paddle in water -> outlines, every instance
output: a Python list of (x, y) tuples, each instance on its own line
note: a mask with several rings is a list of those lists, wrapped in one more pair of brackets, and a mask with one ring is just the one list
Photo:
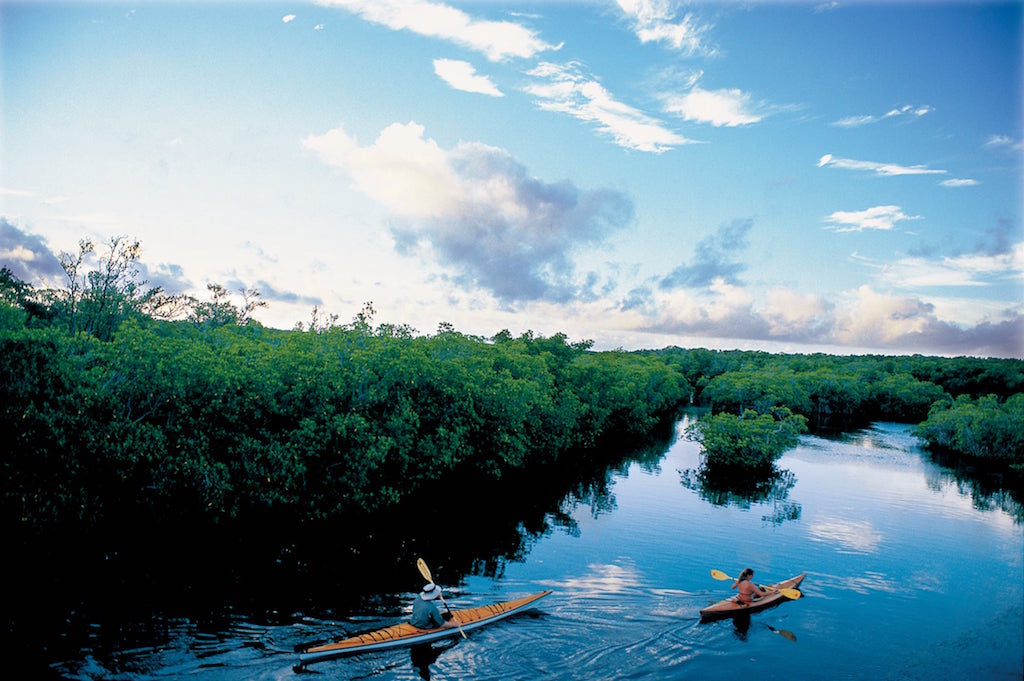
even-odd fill
[(791, 641), (796, 642), (796, 635), (792, 632), (787, 630), (781, 629), (776, 628), (766, 624), (766, 625), (772, 632), (784, 637)]
[[(762, 588), (772, 590), (780, 593), (790, 599), (799, 599), (802, 595), (799, 590), (787, 588), (780, 589), (770, 586), (762, 586)], [(735, 581), (737, 579), (719, 570), (713, 569), (710, 572), (713, 578), (720, 581), (727, 580), (731, 580)]]
[[(433, 583), (433, 579), (430, 570), (423, 559), (420, 557), (417, 561), (417, 566), (421, 574), (428, 582)], [(452, 619), (456, 623), (463, 638), (467, 638), (467, 637), (460, 624), (445, 601), (442, 594), (440, 596), (441, 602), (445, 607)]]

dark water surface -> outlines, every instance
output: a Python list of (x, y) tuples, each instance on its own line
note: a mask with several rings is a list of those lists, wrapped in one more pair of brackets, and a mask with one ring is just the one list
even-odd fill
[[(605, 483), (581, 488), (544, 517), (511, 559), (458, 555), (459, 531), (441, 526), (449, 554), (443, 560), (424, 554), (453, 607), (472, 607), (550, 588), (555, 591), (532, 612), (470, 633), (468, 639), (424, 649), (405, 649), (317, 663), (298, 673), (296, 646), (330, 640), (401, 621), (419, 579), (415, 574), (396, 590), (367, 594), (354, 606), (339, 607), (331, 617), (289, 612), (276, 620), (231, 614), (211, 621), (160, 618), (135, 625), (144, 630), (125, 641), (126, 628), (98, 625), (78, 652), (51, 665), (51, 670), (70, 679), (253, 679), (788, 679), (1021, 679), (1024, 674), (1024, 530), (1020, 505), (998, 490), (981, 492), (920, 452), (908, 426), (876, 423), (872, 428), (836, 439), (806, 437), (778, 463), (785, 473), (775, 485), (748, 496), (704, 490), (691, 472), (699, 465), (698, 446), (677, 436), (663, 454), (610, 471)], [(700, 624), (699, 609), (729, 594), (729, 582), (714, 581), (708, 572), (714, 568), (735, 576), (746, 565), (756, 569), (756, 579), (767, 584), (806, 571), (802, 598), (742, 619)], [(448, 518), (453, 525), (473, 515), (477, 533), (484, 509), (455, 507)], [(460, 561), (473, 567), (459, 585), (444, 581), (448, 566)], [(494, 499), (501, 506), (518, 501)]]

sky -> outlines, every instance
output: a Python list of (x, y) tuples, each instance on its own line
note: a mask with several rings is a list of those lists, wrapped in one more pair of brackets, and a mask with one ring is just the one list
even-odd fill
[(1024, 2), (790, 2), (322, 0), (318, 2), (0, 2), (0, 264), (37, 288), (64, 284), (58, 254), (76, 252), (83, 237), (102, 245), (118, 235), (141, 241), (141, 278), (167, 291), (208, 299), (207, 284), (218, 283), (235, 293), (254, 286), (268, 305), (254, 316), (268, 327), (308, 325), (314, 309), (348, 323), (370, 302), (376, 323), (407, 325), (426, 336), (449, 324), (462, 333), (488, 338), (502, 331), (593, 341), (595, 349), (657, 349), (672, 346), (807, 353), (1024, 357), (1024, 161), (1022, 105)]

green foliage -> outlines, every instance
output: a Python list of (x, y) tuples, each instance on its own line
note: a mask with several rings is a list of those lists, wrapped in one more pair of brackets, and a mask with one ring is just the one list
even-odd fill
[(211, 284), (207, 303), (144, 288), (137, 276), (138, 243), (115, 237), (93, 267), (93, 245), (84, 240), (77, 255), (62, 254), (68, 290), (39, 292), (0, 269), (0, 497), (5, 519), (23, 529), (89, 527), (124, 515), (172, 523), (276, 514), (298, 520), (346, 517), (383, 510), (418, 492), (439, 493), (447, 480), (499, 479), (513, 471), (581, 456), (610, 437), (622, 442), (646, 436), (681, 406), (692, 402), (714, 406), (714, 415), (696, 423), (688, 434), (704, 445), (708, 468), (767, 471), (812, 420), (816, 425), (860, 419), (926, 420), (919, 432), (930, 443), (976, 456), (1012, 461), (1020, 467), (1023, 397), (981, 398), (973, 392), (985, 388), (1004, 397), (1024, 385), (1024, 361), (832, 356), (669, 348), (654, 352), (593, 352), (591, 341), (571, 342), (561, 333), (546, 337), (502, 331), (490, 339), (464, 335), (442, 322), (434, 335), (419, 336), (408, 325), (374, 324), (375, 309), (368, 301), (348, 325), (315, 309), (308, 326), (286, 331), (263, 328), (250, 317), (263, 304), (256, 289), (243, 290), (240, 307), (220, 285)]
[(687, 438), (700, 443), (704, 449), (705, 465), (709, 471), (771, 471), (775, 461), (787, 450), (796, 446), (799, 435), (807, 430), (805, 416), (793, 414), (788, 408), (780, 407), (763, 414), (749, 409), (739, 416), (728, 413), (720, 413), (703, 416), (688, 427), (686, 431)]
[(954, 401), (937, 402), (932, 408), (926, 420), (918, 426), (916, 432), (929, 446), (948, 450), (980, 459), (1005, 461), (1020, 474), (1024, 474), (1024, 393), (1018, 393), (1001, 402), (996, 395), (987, 395), (975, 400), (963, 394)]
[(670, 413), (688, 391), (678, 374), (654, 359), (620, 353), (591, 353), (588, 343), (572, 344), (561, 334), (546, 338), (529, 335), (493, 343), (442, 328), (436, 336), (415, 337), (407, 327), (372, 326), (372, 308), (366, 307), (352, 325), (315, 328), (315, 332), (271, 330), (256, 324), (209, 324), (128, 318), (106, 342), (57, 329), (17, 328), (18, 314), (0, 329), (4, 389), (0, 433), (6, 434), (4, 503), (13, 516), (41, 525), (79, 523), (87, 526), (124, 513), (168, 522), (250, 516), (268, 511), (305, 520), (382, 510), (422, 488), (435, 488), (451, 474), (497, 478), (514, 469), (557, 460), (607, 436), (641, 435)]
[(947, 395), (941, 387), (933, 383), (919, 380), (910, 374), (901, 372), (884, 376), (870, 384), (868, 391), (870, 398), (874, 405), (874, 412), (887, 420), (910, 423), (919, 422), (926, 418), (932, 405), (938, 401), (947, 400)]

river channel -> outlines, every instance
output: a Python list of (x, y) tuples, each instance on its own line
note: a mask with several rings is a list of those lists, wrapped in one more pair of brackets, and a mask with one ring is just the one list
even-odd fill
[[(684, 418), (662, 454), (621, 465), (607, 474), (606, 483), (566, 497), (514, 557), (497, 561), (479, 556), (479, 567), (446, 583), (447, 559), (425, 554), (452, 607), (473, 607), (552, 588), (536, 609), (432, 648), (404, 649), (325, 661), (298, 670), (296, 648), (313, 641), (327, 641), (395, 623), (405, 617), (418, 579), (415, 574), (398, 589), (369, 595), (327, 617), (297, 611), (272, 622), (239, 611), (212, 623), (182, 617), (159, 622), (160, 635), (117, 647), (98, 624), (91, 644), (49, 666), (61, 678), (234, 680), (323, 678), (332, 679), (823, 679), (1021, 680), (1024, 668), (1024, 514), (1009, 494), (998, 489), (981, 491), (920, 451), (909, 426), (883, 423), (835, 438), (806, 436), (777, 462), (782, 475), (771, 487), (746, 495), (704, 489), (693, 473), (699, 466), (699, 446), (683, 438)], [(700, 623), (699, 609), (730, 594), (730, 583), (712, 579), (712, 568), (734, 575), (749, 566), (756, 570), (755, 580), (768, 584), (805, 572), (801, 598), (739, 619)], [(449, 521), (482, 511), (453, 505)], [(439, 526), (453, 552), (460, 534)]]

